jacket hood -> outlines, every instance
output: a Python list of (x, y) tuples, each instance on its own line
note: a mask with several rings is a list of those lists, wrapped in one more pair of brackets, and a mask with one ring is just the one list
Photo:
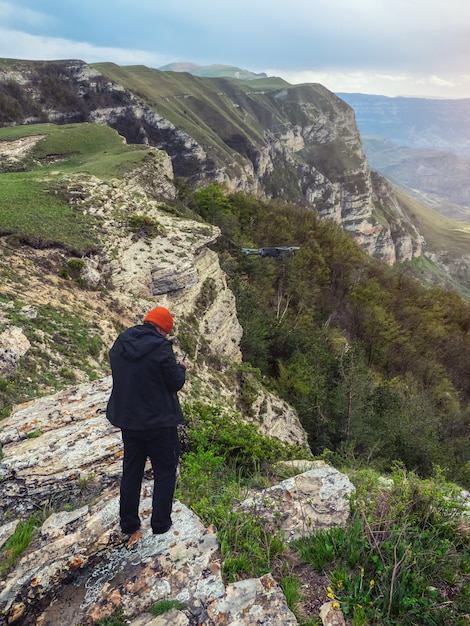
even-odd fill
[(126, 330), (120, 336), (118, 342), (118, 349), (121, 356), (125, 359), (132, 362), (138, 361), (166, 339), (155, 329), (146, 323), (145, 325), (135, 326)]

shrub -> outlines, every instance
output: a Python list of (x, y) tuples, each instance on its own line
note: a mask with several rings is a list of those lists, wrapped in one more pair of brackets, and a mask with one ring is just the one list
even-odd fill
[(358, 475), (357, 493), (352, 503), (352, 518), (347, 528), (318, 531), (308, 538), (299, 540), (295, 544), (302, 559), (312, 564), (315, 570), (327, 573), (332, 583), (326, 590), (327, 598), (338, 603), (354, 624), (401, 624), (411, 626), (416, 623), (439, 625), (463, 623), (464, 611), (457, 600), (460, 581), (469, 575), (468, 549), (463, 538), (457, 531), (457, 521), (462, 513), (462, 504), (456, 496), (455, 489), (439, 480), (423, 481), (399, 468), (394, 472), (390, 486), (371, 479), (370, 475)]
[(162, 227), (157, 221), (148, 216), (133, 213), (128, 220), (129, 229), (139, 238), (154, 238), (162, 232)]

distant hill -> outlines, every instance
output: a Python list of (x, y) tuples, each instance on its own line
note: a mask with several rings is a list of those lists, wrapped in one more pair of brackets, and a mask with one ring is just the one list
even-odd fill
[(465, 222), (470, 222), (470, 158), (461, 158), (451, 152), (424, 148), (409, 148), (405, 146), (400, 146), (387, 139), (375, 136), (364, 135), (361, 139), (371, 168), (384, 176), (395, 185), (403, 189), (410, 195), (444, 215)]
[(187, 72), (195, 76), (210, 78), (233, 78), (241, 80), (251, 80), (261, 78), (267, 78), (267, 74), (263, 72), (261, 73), (254, 73), (250, 71), (233, 66), (215, 64), (204, 66), (188, 62), (176, 62), (157, 68), (162, 71)]
[(362, 136), (371, 135), (387, 138), (399, 145), (414, 148), (424, 148), (449, 151), (462, 156), (470, 156), (470, 99), (443, 100), (435, 99), (397, 97), (393, 98), (382, 96), (357, 93), (336, 93), (339, 97), (349, 104), (355, 111), (357, 125)]
[(337, 93), (354, 109), (366, 156), (372, 169), (382, 174), (393, 183), (444, 215), (466, 222), (470, 222), (470, 99), (444, 100), (417, 98), (392, 98), (376, 95)]

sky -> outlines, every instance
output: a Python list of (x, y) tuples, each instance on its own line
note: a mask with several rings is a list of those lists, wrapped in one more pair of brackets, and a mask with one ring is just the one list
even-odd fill
[(0, 57), (33, 60), (80, 59), (88, 63), (108, 61), (121, 65), (144, 65), (155, 68), (174, 62), (190, 62), (202, 65), (224, 64), (283, 78), (292, 84), (320, 83), (333, 92), (358, 92), (378, 95), (441, 98), (470, 98), (470, 0), (67, 0), (0, 0)]

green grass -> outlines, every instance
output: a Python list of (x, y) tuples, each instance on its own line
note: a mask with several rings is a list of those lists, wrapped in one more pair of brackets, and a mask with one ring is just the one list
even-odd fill
[(4, 576), (30, 544), (35, 528), (41, 525), (44, 520), (38, 512), (27, 519), (27, 520), (19, 523), (14, 533), (7, 541), (2, 551), (0, 565), (0, 577)]
[(85, 254), (98, 248), (99, 242), (97, 235), (93, 232), (96, 222), (93, 218), (75, 210), (66, 200), (54, 194), (48, 183), (35, 177), (33, 172), (24, 173), (5, 173), (1, 174), (0, 197), (0, 233), (14, 235), (20, 240), (37, 247), (46, 247), (55, 245), (65, 247), (73, 253), (79, 255)]
[(148, 153), (148, 147), (141, 145), (127, 145), (116, 131), (106, 126), (89, 123), (65, 125), (41, 124), (19, 126), (0, 129), (0, 141), (11, 141), (24, 137), (39, 136), (44, 135), (32, 150), (31, 156), (35, 163), (28, 161), (29, 169), (39, 170), (43, 174), (51, 171), (78, 172), (85, 172), (104, 179), (119, 175), (128, 167), (143, 160)]
[[(13, 405), (30, 400), (43, 394), (45, 390), (49, 392), (60, 389), (74, 381), (75, 374), (73, 369), (84, 372), (92, 380), (103, 374), (100, 367), (108, 368), (107, 361), (99, 327), (95, 323), (85, 321), (85, 311), (77, 308), (72, 312), (49, 305), (37, 306), (37, 318), (29, 319), (22, 316), (21, 309), (24, 303), (10, 296), (0, 295), (0, 301), (10, 303), (11, 307), (6, 314), (10, 323), (20, 325), (31, 343), (31, 348), (23, 358), (12, 376), (7, 379), (0, 378), (0, 420), (8, 415)], [(99, 361), (94, 366), (91, 360)]]
[(176, 609), (180, 611), (186, 609), (185, 605), (181, 602), (177, 600), (161, 600), (152, 606), (149, 611), (152, 615), (158, 616), (164, 614), (172, 609)]
[(16, 168), (24, 171), (2, 172), (0, 180), (0, 233), (12, 235), (24, 242), (37, 247), (60, 246), (79, 256), (86, 254), (99, 248), (99, 223), (91, 216), (75, 208), (69, 201), (68, 182), (62, 176), (92, 175), (104, 180), (122, 176), (125, 171), (134, 167), (148, 155), (148, 150), (143, 146), (127, 146), (116, 132), (108, 127), (91, 124), (77, 124), (58, 126), (51, 124), (43, 124), (0, 129), (0, 141), (10, 141), (29, 136), (43, 136), (32, 150)]
[(356, 480), (358, 491), (352, 503), (352, 517), (347, 527), (318, 531), (309, 537), (295, 542), (301, 559), (315, 570), (329, 577), (331, 582), (325, 591), (326, 599), (336, 603), (353, 624), (360, 625), (446, 626), (450, 624), (465, 624), (470, 588), (470, 554), (467, 537), (459, 532), (459, 520), (463, 510), (454, 487), (441, 482), (440, 476), (431, 481), (423, 481), (397, 468), (393, 476), (393, 485), (382, 486), (369, 472), (358, 473)]
[(470, 246), (470, 225), (444, 216), (407, 195), (399, 189), (395, 188), (395, 192), (400, 201), (402, 207), (418, 230), (423, 236), (426, 242), (427, 249), (438, 251), (447, 251), (450, 259), (455, 259), (467, 254)]

